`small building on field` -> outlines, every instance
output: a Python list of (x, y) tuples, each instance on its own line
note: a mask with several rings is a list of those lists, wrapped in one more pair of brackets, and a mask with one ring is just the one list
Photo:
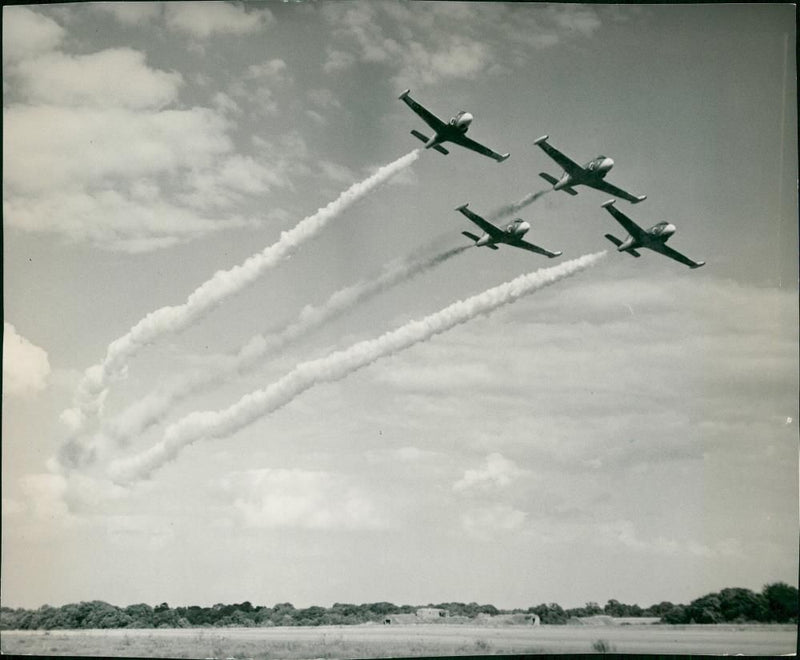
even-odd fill
[(401, 625), (414, 624), (419, 622), (419, 619), (415, 613), (402, 613), (398, 614), (391, 614), (386, 616), (383, 621), (384, 626), (392, 624), (397, 625)]
[(424, 608), (418, 608), (416, 612), (417, 617), (421, 619), (432, 619), (445, 618), (449, 616), (449, 612), (445, 609), (430, 607)]

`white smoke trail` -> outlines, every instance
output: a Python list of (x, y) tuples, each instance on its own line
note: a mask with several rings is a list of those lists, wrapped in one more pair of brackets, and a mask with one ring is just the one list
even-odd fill
[(282, 378), (266, 388), (246, 395), (227, 409), (192, 413), (168, 427), (161, 441), (149, 449), (135, 456), (113, 462), (110, 467), (111, 477), (121, 483), (146, 478), (154, 471), (176, 457), (182, 448), (201, 439), (227, 436), (269, 413), (287, 404), (303, 392), (319, 383), (335, 381), (381, 358), (398, 352), (441, 333), (480, 315), (484, 315), (521, 297), (583, 270), (597, 263), (606, 253), (602, 252), (588, 255), (522, 276), (447, 307), (419, 321), (412, 321), (375, 339), (359, 342), (344, 350), (335, 352), (323, 358), (302, 363)]
[(415, 150), (381, 168), (365, 180), (355, 183), (335, 200), (298, 223), (293, 229), (283, 232), (278, 241), (229, 270), (217, 272), (190, 295), (184, 304), (163, 307), (148, 314), (125, 334), (110, 344), (103, 362), (87, 369), (76, 393), (74, 407), (63, 412), (61, 419), (75, 431), (79, 431), (89, 417), (100, 413), (110, 384), (124, 376), (128, 360), (141, 348), (164, 334), (184, 329), (212, 307), (251, 283), (265, 271), (293, 252), (300, 245), (313, 237), (333, 218), (392, 176), (412, 164), (419, 157), (419, 150)]
[(550, 192), (553, 189), (547, 189), (532, 193), (527, 195), (518, 201), (499, 208), (487, 216), (490, 221), (494, 221), (502, 219), (515, 213), (536, 201), (544, 195)]
[(468, 245), (453, 248), (429, 258), (403, 262), (386, 268), (377, 278), (362, 281), (337, 291), (323, 304), (317, 307), (306, 306), (296, 320), (279, 333), (269, 336), (259, 335), (252, 338), (234, 355), (225, 356), (206, 371), (190, 373), (168, 385), (160, 388), (131, 406), (109, 425), (107, 435), (123, 445), (132, 437), (139, 435), (151, 426), (161, 421), (175, 404), (192, 394), (224, 380), (236, 373), (242, 373), (255, 367), (266, 357), (325, 323), (334, 319), (355, 306), (398, 284), (429, 271), (472, 246)]

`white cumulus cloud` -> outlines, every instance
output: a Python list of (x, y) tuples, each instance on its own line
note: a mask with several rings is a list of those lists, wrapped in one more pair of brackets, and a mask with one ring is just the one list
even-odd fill
[(273, 528), (336, 529), (352, 529), (373, 528), (381, 526), (377, 513), (368, 496), (344, 476), (329, 472), (297, 469), (259, 469), (233, 474), (223, 479), (221, 484), (224, 490), (232, 495), (234, 508), (243, 524), (248, 527)]
[(84, 55), (70, 55), (60, 52), (52, 52), (21, 62), (12, 71), (20, 77), (22, 92), (34, 103), (43, 103), (85, 106), (101, 106), (124, 107), (138, 109), (162, 107), (176, 100), (182, 80), (181, 74), (153, 69), (146, 66), (144, 53), (128, 48), (114, 48)]
[(223, 2), (174, 2), (166, 5), (166, 21), (169, 28), (183, 32), (198, 38), (206, 38), (214, 34), (226, 34), (239, 35), (257, 32), (274, 20), (271, 12), (267, 9), (248, 9), (241, 5), (236, 5)]
[(462, 526), (467, 533), (479, 539), (488, 540), (495, 538), (499, 534), (505, 534), (521, 530), (526, 523), (527, 513), (504, 504), (495, 504), (495, 505), (480, 507), (464, 512), (461, 517)]
[(512, 461), (495, 452), (487, 456), (484, 468), (466, 470), (463, 477), (452, 486), (455, 491), (464, 491), (474, 489), (482, 490), (503, 488), (511, 484), (513, 480), (524, 472)]
[(50, 374), (50, 367), (47, 352), (43, 349), (35, 345), (20, 335), (12, 324), (4, 321), (3, 350), (3, 395), (25, 395), (35, 393), (45, 388)]
[(23, 6), (3, 7), (2, 47), (3, 53), (3, 63), (12, 62), (54, 49), (60, 44), (65, 35), (64, 29), (51, 19), (41, 15)]

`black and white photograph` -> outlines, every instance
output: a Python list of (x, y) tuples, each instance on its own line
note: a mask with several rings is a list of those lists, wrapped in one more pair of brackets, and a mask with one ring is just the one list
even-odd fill
[(3, 186), (2, 560), (0, 638), (3, 654), (272, 659), (561, 654), (793, 654), (797, 649), (800, 500), (799, 494), (798, 171), (796, 8), (795, 4), (638, 4), (381, 0), (7, 3), (2, 8)]

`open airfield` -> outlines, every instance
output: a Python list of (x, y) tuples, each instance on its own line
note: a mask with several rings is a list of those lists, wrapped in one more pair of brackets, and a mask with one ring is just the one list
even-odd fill
[(603, 625), (565, 626), (509, 626), (499, 627), (431, 624), (387, 626), (372, 624), (355, 626), (286, 627), (263, 628), (114, 630), (4, 631), (1, 637), (3, 654), (210, 658), (336, 658), (511, 654), (586, 653), (609, 652), (639, 654), (736, 654), (770, 656), (795, 653), (797, 630), (793, 625), (767, 625), (607, 626)]

